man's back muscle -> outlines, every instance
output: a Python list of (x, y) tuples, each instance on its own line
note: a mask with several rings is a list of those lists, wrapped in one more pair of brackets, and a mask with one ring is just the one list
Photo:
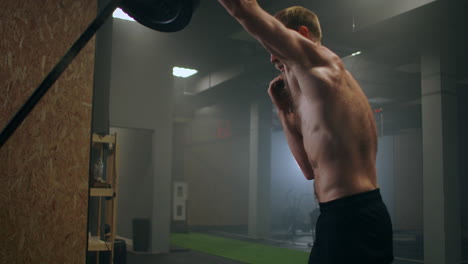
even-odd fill
[(285, 73), (292, 95), (298, 122), (297, 126), (302, 134), (304, 146), (310, 163), (314, 171), (316, 182), (317, 193), (321, 201), (326, 201), (352, 194), (376, 188), (375, 162), (376, 148), (376, 129), (371, 110), (364, 93), (350, 74), (339, 64), (342, 62), (333, 58), (329, 65), (306, 69), (295, 66), (287, 68)]

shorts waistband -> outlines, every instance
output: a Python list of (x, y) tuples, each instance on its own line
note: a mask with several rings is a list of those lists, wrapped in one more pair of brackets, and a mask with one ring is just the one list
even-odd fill
[(373, 190), (348, 196), (327, 202), (323, 203), (319, 203), (321, 213), (335, 209), (350, 208), (356, 207), (366, 203), (378, 201), (383, 201), (380, 193), (380, 189)]

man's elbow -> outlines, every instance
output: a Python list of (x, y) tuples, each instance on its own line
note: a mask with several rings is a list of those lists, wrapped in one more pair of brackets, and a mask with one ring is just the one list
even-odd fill
[(304, 169), (303, 172), (304, 176), (307, 180), (311, 180), (315, 179), (315, 176), (313, 171), (312, 168), (307, 168), (309, 169)]

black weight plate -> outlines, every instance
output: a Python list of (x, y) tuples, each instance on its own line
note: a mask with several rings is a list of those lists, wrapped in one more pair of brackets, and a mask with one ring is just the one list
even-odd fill
[(181, 30), (187, 26), (191, 19), (194, 9), (197, 5), (199, 1), (187, 0), (123, 0), (121, 7), (129, 16), (133, 17), (136, 21), (145, 26), (158, 31), (167, 32), (175, 32)]

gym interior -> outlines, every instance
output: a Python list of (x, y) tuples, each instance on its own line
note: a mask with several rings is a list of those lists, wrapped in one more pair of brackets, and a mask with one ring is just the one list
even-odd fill
[[(109, 17), (0, 150), (0, 263), (121, 263), (138, 264), (161, 263), (306, 263), (314, 238), (314, 225), (319, 213), (312, 182), (304, 178), (290, 151), (274, 108), (267, 94), (268, 83), (278, 74), (269, 61), (270, 54), (231, 17), (217, 1), (200, 1), (186, 27), (176, 32), (161, 32), (120, 16), (118, 10)], [(410, 1), (400, 0), (331, 0), (325, 1), (274, 0), (258, 2), (271, 15), (288, 6), (299, 5), (314, 11), (321, 21), (324, 45), (340, 56), (346, 67), (359, 83), (369, 100), (378, 130), (377, 174), (379, 187), (393, 223), (395, 264), (427, 263), (442, 264), (468, 263), (468, 191), (468, 155), (462, 150), (468, 147), (468, 98), (467, 39), (462, 10), (466, 10), (467, 1), (429, 0)], [(4, 127), (73, 44), (110, 1), (105, 0), (2, 1), (0, 11), (0, 70), (0, 127)], [(196, 70), (192, 76), (179, 77), (175, 67)], [(111, 187), (110, 194), (95, 189)], [(92, 243), (103, 243), (93, 249)]]

